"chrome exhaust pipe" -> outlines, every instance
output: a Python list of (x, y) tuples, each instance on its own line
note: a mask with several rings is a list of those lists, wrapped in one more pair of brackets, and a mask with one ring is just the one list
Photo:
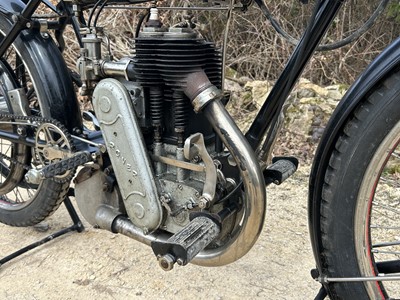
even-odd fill
[(221, 98), (222, 92), (212, 85), (203, 71), (197, 71), (188, 75), (186, 79), (187, 86), (184, 91), (191, 101), (196, 111), (202, 111), (233, 157), (239, 169), (244, 185), (246, 196), (243, 207), (244, 211), (243, 216), (238, 228), (235, 229), (234, 234), (227, 243), (217, 249), (205, 250), (201, 252), (192, 262), (198, 265), (205, 266), (221, 266), (234, 262), (246, 254), (253, 246), (257, 240), (263, 228), (266, 209), (266, 191), (264, 179), (256, 156), (253, 150), (240, 130), (219, 99)]

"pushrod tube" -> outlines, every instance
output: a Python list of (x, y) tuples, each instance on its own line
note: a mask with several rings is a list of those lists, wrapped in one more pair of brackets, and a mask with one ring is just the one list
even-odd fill
[(7, 50), (18, 36), (21, 31), (26, 28), (26, 23), (22, 20), (30, 19), (33, 14), (41, 2), (42, 1), (36, 0), (30, 0), (20, 14), (19, 20), (15, 22), (10, 30), (3, 39), (0, 44), (0, 58), (4, 55)]
[[(300, 41), (289, 60), (284, 70), (277, 81), (246, 134), (247, 139), (254, 150), (258, 147), (262, 139), (265, 135), (277, 111), (285, 102), (304, 69), (317, 47), (345, 0), (325, 0), (322, 4), (319, 10), (314, 23), (308, 26), (312, 26), (310, 38), (302, 37)], [(255, 1), (261, 8), (260, 0)]]

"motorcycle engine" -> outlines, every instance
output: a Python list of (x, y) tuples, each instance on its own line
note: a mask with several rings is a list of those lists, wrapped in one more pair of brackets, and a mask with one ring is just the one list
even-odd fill
[(196, 210), (203, 190), (206, 177), (204, 172), (198, 172), (202, 167), (211, 168), (216, 166), (205, 165), (198, 155), (193, 157), (189, 163), (200, 166), (197, 171), (181, 168), (180, 162), (189, 162), (184, 156), (185, 142), (190, 135), (201, 133), (205, 143), (201, 146), (214, 157), (216, 136), (203, 115), (195, 113), (189, 99), (185, 95), (183, 90), (186, 85), (186, 76), (196, 70), (203, 70), (207, 75), (211, 83), (221, 89), (222, 63), (221, 53), (216, 48), (213, 43), (207, 42), (193, 30), (188, 28), (171, 28), (167, 30), (160, 27), (145, 27), (135, 42), (135, 56), (134, 61), (135, 81), (143, 87), (143, 104), (146, 122), (142, 128), (148, 148), (151, 149), (155, 173), (157, 178), (160, 200), (166, 211), (165, 219), (162, 225), (162, 229), (174, 233), (178, 231), (189, 222), (189, 213)]
[[(85, 209), (88, 205), (84, 199), (91, 198), (101, 199), (97, 190), (99, 185), (107, 185), (106, 178), (115, 175), (119, 192), (111, 205), (115, 210), (128, 215), (134, 225), (142, 229), (145, 234), (160, 229), (173, 233), (180, 231), (189, 221), (189, 214), (207, 208), (211, 213), (221, 210), (223, 204), (211, 205), (213, 200), (233, 189), (237, 181), (237, 170), (229, 165), (221, 142), (206, 118), (200, 113), (196, 113), (185, 89), (197, 79), (192, 74), (202, 74), (215, 89), (222, 89), (222, 54), (213, 43), (207, 41), (196, 31), (188, 27), (171, 27), (167, 29), (151, 17), (135, 41), (134, 56), (122, 59), (118, 62), (102, 61), (98, 59), (101, 53), (90, 49), (100, 49), (91, 45), (100, 40), (89, 33), (83, 40), (88, 44), (88, 55), (79, 61), (81, 72), (90, 80), (97, 82), (96, 87), (93, 92), (93, 106), (107, 146), (107, 151), (112, 167), (105, 176), (90, 176), (91, 180), (83, 179), (77, 186), (78, 198), (81, 211), (97, 211), (92, 207)], [(117, 71), (122, 70), (121, 66), (127, 66), (123, 77), (116, 77)], [(89, 215), (84, 217), (96, 226), (96, 216)], [(100, 200), (97, 206), (110, 205), (107, 201)], [(100, 78), (97, 74), (106, 74), (105, 79)], [(104, 68), (95, 72), (96, 66)], [(82, 174), (83, 178), (87, 178), (87, 174)], [(78, 182), (82, 178), (78, 175)]]

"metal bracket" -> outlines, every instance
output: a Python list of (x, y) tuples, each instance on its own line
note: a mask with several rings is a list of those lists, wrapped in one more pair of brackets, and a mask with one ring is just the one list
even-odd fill
[(12, 108), (12, 112), (15, 114), (24, 115), (24, 116), (28, 115), (29, 107), (28, 105), (29, 101), (27, 101), (26, 94), (25, 90), (22, 88), (17, 88), (19, 89), (15, 89), (8, 91), (8, 96), (9, 96)]
[(205, 165), (206, 177), (202, 195), (200, 198), (199, 207), (203, 209), (203, 208), (207, 208), (214, 199), (215, 195), (215, 191), (217, 180), (217, 172), (213, 160), (210, 156), (206, 148), (203, 135), (200, 133), (196, 133), (187, 138), (184, 145), (184, 155), (186, 159), (191, 160), (196, 156), (200, 156), (203, 161)]

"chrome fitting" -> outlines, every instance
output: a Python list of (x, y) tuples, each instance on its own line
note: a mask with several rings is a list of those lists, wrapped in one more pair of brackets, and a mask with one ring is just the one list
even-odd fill
[(44, 173), (39, 170), (34, 169), (30, 169), (26, 174), (25, 177), (26, 182), (30, 184), (39, 184), (44, 178)]
[(213, 85), (203, 91), (194, 98), (192, 102), (195, 112), (200, 112), (209, 102), (213, 100), (218, 99), (222, 96), (222, 92), (215, 86)]

